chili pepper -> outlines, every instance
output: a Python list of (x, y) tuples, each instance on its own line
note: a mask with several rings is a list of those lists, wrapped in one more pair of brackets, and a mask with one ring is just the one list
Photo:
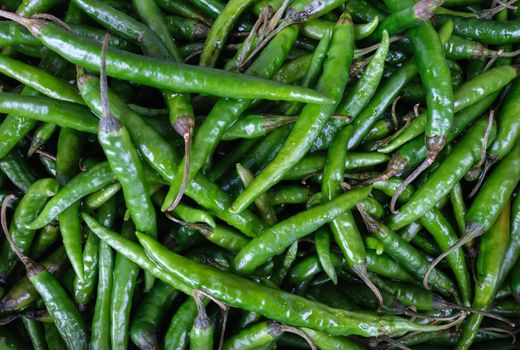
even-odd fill
[[(336, 197), (330, 201), (293, 216), (264, 231), (261, 235), (250, 242), (238, 253), (234, 260), (235, 271), (245, 274), (251, 273), (256, 268), (273, 256), (279, 254), (296, 240), (312, 232), (324, 224), (332, 220), (351, 208), (361, 199), (365, 198), (369, 193), (371, 189), (370, 187), (351, 191)], [(291, 229), (290, 235), (286, 234), (289, 226)], [(283, 231), (284, 233), (283, 238), (278, 235)]]
[[(260, 216), (268, 227), (272, 226), (276, 224), (278, 220), (275, 212), (270, 203), (269, 195), (266, 192), (255, 200), (255, 204), (260, 215)], [(236, 168), (237, 168), (237, 172), (241, 178), (245, 188), (254, 180), (254, 176), (248, 169), (237, 163)]]
[(52, 136), (56, 130), (57, 124), (47, 122), (42, 124), (34, 131), (29, 149), (27, 152), (27, 156), (30, 157), (48, 141)]
[[(402, 186), (405, 186), (414, 180), (426, 169), (433, 163), (438, 155), (444, 147), (453, 122), (455, 101), (451, 84), (451, 77), (449, 68), (443, 50), (442, 44), (438, 34), (430, 23), (424, 23), (409, 30), (407, 35), (410, 40), (412, 48), (414, 52), (422, 82), (425, 86), (426, 92), (426, 102), (428, 107), (425, 126), (425, 141), (428, 154), (426, 160), (405, 179)], [(396, 196), (400, 195), (398, 190)], [(394, 212), (392, 204), (391, 211)]]
[(10, 58), (6, 56), (0, 55), (0, 71), (4, 74), (13, 78), (21, 82), (50, 97), (81, 104), (83, 103), (76, 89), (75, 89), (65, 81), (61, 80), (50, 74), (40, 69)]
[[(511, 195), (516, 185), (520, 179), (520, 174), (517, 170), (520, 165), (520, 143), (517, 143), (514, 148), (497, 166), (489, 176), (472, 203), (465, 216), (466, 227), (465, 228), (465, 235), (461, 238), (457, 244), (459, 246), (480, 236), (490, 229), (493, 224), (498, 217), (507, 200)], [(505, 177), (504, 174), (510, 174)]]
[(493, 21), (474, 18), (446, 15), (438, 15), (436, 18), (437, 23), (441, 24), (448, 20), (452, 20), (454, 24), (454, 34), (469, 39), (475, 40), (485, 44), (502, 45), (513, 44), (520, 41), (519, 27), (519, 23), (517, 19), (502, 22), (500, 21)]
[[(0, 310), (2, 313), (7, 313), (19, 311), (24, 309), (37, 299), (38, 294), (27, 277), (23, 277), (14, 284), (9, 291), (5, 294), (0, 302)], [(59, 247), (45, 259), (42, 263), (49, 272), (55, 275), (59, 275), (65, 268), (68, 263), (68, 261), (63, 247)]]
[[(465, 135), (458, 145), (451, 152), (440, 166), (422, 186), (415, 193), (409, 201), (400, 208), (399, 213), (391, 216), (388, 220), (389, 227), (393, 229), (398, 229), (403, 227), (415, 220), (432, 208), (443, 197), (448, 194), (455, 185), (480, 157), (482, 147), (486, 147), (484, 138), (489, 122), (486, 120), (481, 120), (474, 125)], [(488, 143), (494, 138), (496, 128), (493, 122), (489, 136)]]
[(182, 58), (176, 44), (171, 37), (167, 26), (166, 21), (157, 5), (152, 1), (133, 1), (132, 3), (141, 18), (147, 23), (150, 28), (160, 39), (167, 49), (170, 55), (177, 61), (181, 61)]
[(27, 192), (32, 183), (33, 183), (37, 180), (33, 174), (32, 170), (30, 170), (25, 162), (16, 151), (12, 151), (0, 159), (0, 169), (8, 178), (15, 186), (24, 192)]
[[(441, 249), (444, 251), (457, 242), (457, 236), (453, 229), (448, 221), (439, 209), (434, 208), (421, 216), (417, 221), (430, 232)], [(450, 256), (449, 265), (453, 271), (460, 289), (463, 302), (468, 306), (470, 297), (470, 279), (464, 256), (462, 250), (458, 249)], [(401, 181), (397, 179), (394, 179), (383, 182), (376, 182), (373, 188), (381, 190), (391, 197), (396, 188), (400, 186)], [(405, 203), (413, 195), (411, 189), (407, 188), (403, 193), (404, 198), (400, 200)]]
[[(385, 58), (387, 57), (389, 48), (389, 41), (388, 34), (383, 33), (382, 39), (379, 47), (360, 80), (357, 81), (353, 87), (342, 99), (336, 110), (337, 114), (350, 115), (355, 118), (361, 114), (364, 108), (368, 105), (375, 94), (383, 75), (385, 64)], [(327, 122), (311, 150), (313, 151), (327, 147), (332, 140), (334, 134), (339, 130), (341, 126), (346, 124), (345, 121), (332, 119)]]
[[(510, 200), (505, 205), (497, 221), (482, 238), (476, 267), (477, 269), (477, 280), (474, 299), (472, 304), (473, 308), (486, 309), (491, 302), (497, 286), (496, 284), (502, 263), (510, 241)], [(483, 318), (482, 314), (472, 314), (463, 326), (462, 333), (457, 345), (455, 349), (468, 349), (477, 333)]]
[(53, 323), (44, 323), (45, 338), (46, 340), (47, 346), (49, 350), (56, 350), (66, 348), (67, 346), (64, 341), (61, 337), (56, 327)]
[[(99, 244), (98, 267), (98, 276), (97, 293), (91, 329), (91, 347), (94, 349), (106, 349), (110, 347), (111, 341), (110, 333), (111, 327), (111, 318), (110, 309), (111, 305), (114, 276), (113, 275), (114, 259), (111, 247), (102, 240)], [(103, 217), (103, 224), (108, 227), (112, 226), (115, 218), (116, 201), (113, 197), (100, 210), (98, 217)]]
[[(132, 298), (136, 286), (137, 276), (139, 272), (139, 266), (121, 254), (116, 254), (113, 272), (113, 281), (110, 310), (111, 324), (110, 334), (111, 338), (111, 346), (113, 349), (122, 347), (126, 348), (129, 336), (128, 330), (130, 325), (130, 313), (132, 305)], [(127, 222), (123, 225), (122, 232), (122, 237), (130, 241), (135, 237), (133, 233), (134, 229), (133, 225)], [(93, 232), (95, 232), (90, 225), (89, 226)]]
[[(155, 236), (157, 235), (157, 227), (155, 210), (151, 201), (141, 160), (131, 141), (129, 133), (126, 129), (111, 113), (108, 96), (107, 78), (105, 72), (105, 57), (103, 53), (101, 68), (100, 90), (103, 107), (103, 115), (100, 120), (98, 138), (100, 143), (107, 158), (111, 168), (121, 184), (126, 205), (135, 224), (137, 229), (148, 234)], [(150, 274), (146, 281), (146, 289), (149, 290), (153, 284), (153, 280)], [(106, 50), (109, 41), (105, 39), (103, 49)]]
[[(61, 234), (66, 252), (79, 280), (83, 280), (83, 264), (81, 240), (81, 228), (79, 214), (79, 202), (76, 202), (59, 215), (58, 219), (59, 221)], [(58, 142), (58, 148), (56, 160), (56, 177), (58, 182), (63, 185), (75, 175), (79, 172), (79, 160), (82, 148), (82, 144), (81, 135), (73, 130), (64, 127), (60, 132), (60, 136)]]
[(274, 188), (269, 194), (269, 200), (272, 206), (287, 204), (300, 204), (305, 203), (308, 201), (310, 194), (310, 190), (305, 187), (294, 185), (290, 186), (284, 186), (281, 188)]
[(192, 298), (188, 298), (176, 311), (170, 323), (165, 336), (164, 347), (166, 350), (181, 349), (185, 349), (187, 345), (190, 330), (197, 313), (197, 306), (195, 302)]
[(101, 189), (105, 186), (116, 181), (117, 179), (107, 162), (102, 162), (93, 166), (85, 172), (80, 173), (69, 181), (45, 206), (35, 220), (27, 227), (31, 229), (38, 229), (48, 224), (71, 205), (90, 193), (93, 193)]
[(197, 313), (192, 327), (190, 331), (189, 337), (190, 341), (190, 348), (196, 349), (207, 350), (213, 349), (213, 341), (215, 326), (213, 322), (209, 317), (205, 309), (205, 304), (200, 299), (200, 298), (193, 297), (197, 306)]
[(16, 114), (21, 116), (21, 117), (55, 123), (63, 127), (67, 127), (81, 131), (92, 133), (96, 133), (97, 123), (90, 113), (83, 107), (75, 104), (43, 97), (32, 97), (8, 93), (0, 93), (0, 111), (4, 113)]
[(115, 183), (105, 187), (97, 192), (87, 196), (84, 202), (85, 208), (89, 210), (95, 210), (101, 206), (118, 193), (121, 188), (121, 183)]
[[(309, 38), (317, 40), (321, 39), (326, 33), (332, 30), (334, 26), (334, 22), (326, 20), (318, 19), (314, 19), (314, 20), (302, 23), (301, 28), (302, 34)], [(354, 33), (356, 41), (364, 39), (370, 36), (377, 29), (380, 22), (379, 18), (380, 17), (376, 16), (367, 23), (363, 24), (356, 24), (354, 29)]]
[(45, 350), (46, 348), (45, 340), (42, 325), (38, 321), (32, 320), (24, 316), (23, 315), (22, 320), (26, 331), (33, 346), (34, 350)]
[[(45, 303), (46, 307), (53, 319), (57, 329), (69, 349), (88, 349), (86, 329), (80, 314), (76, 307), (63, 288), (59, 283), (45, 267), (35, 262), (23, 254), (11, 237), (8, 230), (5, 216), (6, 206), (2, 204), (2, 228), (11, 247), (26, 269), (27, 275), (32, 284)], [(4, 203), (10, 199), (5, 198)]]
[[(373, 219), (363, 211), (360, 211), (370, 232), (371, 232), (383, 243), (385, 251), (388, 254), (404, 267), (408, 272), (418, 278), (422, 277), (428, 268), (428, 262), (425, 257), (393, 231), (386, 226)], [(430, 281), (439, 292), (445, 295), (458, 295), (452, 281), (441, 271), (437, 270), (432, 272)]]
[(411, 6), (402, 8), (401, 10), (394, 11), (384, 19), (373, 34), (367, 38), (367, 41), (372, 42), (379, 41), (384, 30), (386, 30), (390, 36), (396, 35), (402, 33), (408, 29), (416, 27), (426, 21), (434, 15), (435, 11), (442, 3), (436, 0), (422, 0)]
[[(136, 114), (129, 109), (117, 96), (109, 91), (110, 106), (112, 114), (121, 120), (143, 157), (153, 169), (169, 182), (173, 181), (178, 170), (179, 159), (172, 145), (166, 141)], [(214, 213), (220, 218), (249, 236), (254, 236), (263, 229), (263, 224), (250, 212), (246, 212), (240, 215), (231, 214), (225, 209), (231, 204), (231, 199), (217, 186), (201, 175), (197, 175), (187, 187), (186, 194), (195, 199), (197, 203)], [(102, 115), (102, 109), (100, 101), (99, 80), (90, 75), (78, 81), (79, 88), (86, 101), (93, 104), (89, 106), (98, 115)]]
[[(233, 306), (239, 306), (247, 310), (258, 312), (274, 320), (296, 326), (312, 326), (311, 328), (319, 330), (326, 328), (328, 333), (335, 335), (358, 334), (377, 334), (381, 331), (380, 327), (390, 326), (389, 332), (398, 332), (402, 330), (412, 330), (421, 329), (433, 331), (444, 326), (419, 325), (401, 318), (390, 316), (376, 316), (328, 308), (323, 308), (317, 304), (300, 297), (293, 295), (240, 278), (231, 277), (228, 273), (208, 267), (203, 268), (212, 270), (212, 282), (211, 295), (216, 298)], [(182, 278), (182, 283), (186, 283), (190, 286), (209, 290), (205, 282), (194, 273), (198, 269), (199, 264), (183, 258), (169, 251), (149, 237), (138, 233), (140, 241), (144, 245), (146, 250), (161, 267), (165, 269), (168, 275), (174, 278)], [(305, 319), (301, 318), (300, 312), (294, 309), (294, 302), (308, 310), (313, 314)], [(263, 303), (264, 298), (268, 298), (270, 307), (265, 308), (256, 302)], [(275, 308), (282, 305), (277, 302), (278, 298), (284, 298), (283, 311)], [(111, 234), (111, 241), (117, 239), (117, 235)], [(333, 312), (335, 316), (327, 317), (328, 312)], [(139, 249), (136, 245), (132, 250), (137, 253)], [(240, 293), (241, 297), (237, 298), (232, 294)], [(189, 271), (191, 278), (184, 274)], [(256, 297), (251, 300), (252, 292)], [(248, 300), (247, 307), (244, 300)], [(183, 261), (182, 265), (177, 263)], [(224, 294), (222, 288), (226, 289)], [(108, 239), (108, 234), (104, 238)], [(225, 285), (220, 283), (225, 281)], [(378, 322), (376, 326), (373, 322)], [(165, 264), (166, 260), (170, 261)]]
[(333, 282), (335, 284), (337, 284), (337, 277), (335, 269), (333, 264), (331, 260), (330, 241), (330, 235), (328, 231), (322, 230), (318, 230), (315, 234), (315, 240), (316, 250), (322, 266), (325, 272)]
[[(222, 97), (247, 98), (285, 99), (285, 100), (318, 103), (328, 103), (330, 100), (319, 93), (308, 89), (302, 89), (252, 77), (245, 78), (241, 75), (216, 70), (208, 68), (201, 68), (149, 58), (129, 53), (108, 49), (107, 54), (107, 74), (116, 78), (132, 81), (163, 89), (173, 89), (179, 92), (193, 92), (215, 94)], [(78, 40), (77, 36), (60, 28), (53, 24), (31, 19), (22, 19), (32, 33), (45, 45), (72, 63), (80, 65), (92, 71), (99, 71), (101, 52), (100, 47), (89, 42)], [(12, 15), (3, 10), (0, 14), (12, 17)], [(140, 67), (139, 71), (129, 67)], [(228, 88), (228, 84), (233, 84), (233, 88)]]
[(317, 347), (321, 349), (339, 349), (341, 348), (357, 350), (362, 350), (365, 348), (354, 341), (349, 339), (350, 338), (342, 337), (332, 336), (324, 332), (318, 331), (308, 328), (301, 328), (310, 338)]
[(159, 280), (150, 291), (144, 297), (137, 310), (130, 327), (130, 335), (133, 342), (140, 348), (158, 348), (157, 329), (161, 321), (173, 304), (179, 293), (171, 286)]
[(222, 348), (228, 350), (241, 349), (255, 349), (261, 346), (274, 342), (280, 338), (283, 333), (282, 325), (276, 322), (261, 322), (242, 330), (238, 333), (227, 339)]
[(39, 259), (43, 256), (52, 245), (58, 240), (60, 233), (58, 224), (51, 224), (44, 226), (37, 234), (34, 239), (29, 252), (29, 255)]
[(223, 10), (225, 6), (225, 4), (219, 0), (190, 0), (191, 3), (201, 11), (205, 14), (215, 20), (218, 16)]
[(520, 233), (520, 197), (517, 193), (512, 201), (511, 210), (511, 235), (510, 244), (504, 258), (504, 261), (501, 267), (498, 280), (497, 285), (502, 285), (505, 279), (515, 264), (518, 259), (520, 255), (520, 245), (518, 241), (518, 237)]
[(182, 2), (178, 1), (168, 0), (158, 0), (157, 3), (160, 7), (170, 12), (179, 16), (199, 21), (204, 23), (208, 25), (212, 24), (211, 20), (199, 13), (191, 6), (183, 1)]
[[(515, 78), (516, 74), (514, 70), (511, 66), (504, 66), (491, 69), (485, 73), (481, 74), (459, 87), (455, 93), (454, 98), (454, 111), (460, 112), (482, 100), (482, 91), (486, 96), (490, 96), (495, 92), (499, 91)], [(414, 137), (419, 135), (424, 131), (426, 124), (426, 119), (424, 114), (410, 123), (406, 130), (393, 140), (385, 147), (378, 150), (382, 152), (391, 152), (401, 145), (410, 140)]]
[(167, 16), (166, 19), (168, 28), (172, 36), (177, 39), (182, 39), (192, 41), (203, 39), (207, 37), (209, 31), (209, 27), (202, 23), (192, 20), (185, 18), (174, 16)]
[(467, 209), (464, 201), (461, 184), (459, 183), (455, 185), (450, 193), (450, 199), (452, 206), (453, 212), (459, 233), (459, 236), (462, 236), (465, 232), (465, 224), (464, 219)]
[[(329, 51), (322, 75), (316, 89), (325, 93), (335, 99), (335, 104), (325, 105), (310, 104), (305, 106), (284, 145), (275, 158), (255, 179), (247, 189), (239, 195), (229, 210), (236, 213), (241, 212), (262, 193), (266, 191), (282, 178), (285, 173), (300, 160), (311, 147), (313, 142), (336, 107), (343, 92), (348, 79), (348, 69), (352, 60), (353, 42), (353, 32), (352, 23), (348, 15), (344, 14), (336, 26), (333, 33)], [(349, 53), (345, 54), (343, 46), (348, 41)]]
[(487, 154), (490, 163), (493, 163), (501, 159), (514, 148), (515, 141), (520, 137), (520, 123), (513, 117), (520, 108), (517, 103), (517, 97), (520, 93), (520, 84), (519, 80), (515, 80), (511, 87), (508, 97), (504, 104), (498, 117), (498, 123), (497, 137), (495, 141), (491, 146)]
[(240, 138), (255, 138), (263, 136), (275, 129), (284, 125), (295, 122), (296, 118), (291, 116), (265, 115), (251, 114), (241, 118), (228, 128), (222, 136), (222, 140), (232, 140)]
[(250, 0), (246, 1), (235, 0), (227, 3), (224, 9), (219, 14), (209, 32), (205, 42), (203, 50), (201, 54), (200, 63), (201, 66), (214, 66), (218, 59), (220, 52), (226, 41), (235, 23), (243, 12), (255, 2)]
[(357, 21), (362, 22), (368, 22), (372, 20), (376, 17), (379, 17), (380, 20), (383, 20), (386, 16), (384, 12), (374, 5), (366, 0), (353, 0), (346, 3), (346, 10), (353, 14), (353, 18), (357, 23)]
[[(33, 183), (26, 193), (22, 198), (16, 208), (15, 213), (11, 222), (10, 229), (12, 239), (17, 245), (22, 252), (27, 252), (31, 245), (34, 237), (35, 231), (24, 227), (27, 223), (31, 222), (45, 204), (49, 197), (53, 196), (58, 190), (58, 183), (53, 179), (42, 179)], [(9, 243), (6, 240), (2, 246), (2, 259), (0, 265), (0, 275), (5, 278), (10, 274), (17, 260), (15, 253), (10, 247)]]
[[(221, 138), (226, 128), (237, 120), (238, 116), (246, 110), (251, 104), (252, 100), (232, 100), (222, 99), (215, 105), (198, 130), (195, 136), (189, 162), (189, 171), (188, 180), (191, 180), (197, 174), (209, 157), (211, 157), (218, 142)], [(296, 38), (298, 31), (296, 27), (288, 27), (278, 34), (266, 48), (254, 63), (247, 71), (248, 75), (269, 78), (278, 70), (285, 59)], [(179, 169), (177, 180), (175, 180), (161, 209), (164, 211), (171, 207), (174, 200), (180, 192), (182, 178), (181, 173), (187, 165), (188, 159), (184, 159)]]

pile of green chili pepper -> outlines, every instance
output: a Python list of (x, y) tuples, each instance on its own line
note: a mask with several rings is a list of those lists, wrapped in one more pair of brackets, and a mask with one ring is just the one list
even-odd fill
[(520, 57), (520, 1), (506, 0), (0, 0), (0, 349), (76, 349), (211, 350), (334, 349), (517, 350), (520, 327)]

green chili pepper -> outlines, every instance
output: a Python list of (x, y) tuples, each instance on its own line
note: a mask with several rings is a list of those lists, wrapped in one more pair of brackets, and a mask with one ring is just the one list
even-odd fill
[[(330, 46), (323, 73), (317, 85), (317, 90), (325, 93), (336, 100), (334, 104), (326, 105), (309, 104), (305, 106), (284, 145), (275, 158), (255, 179), (247, 189), (239, 195), (229, 210), (236, 213), (241, 212), (261, 194), (265, 192), (271, 187), (300, 160), (310, 148), (327, 120), (332, 114), (338, 103), (348, 79), (348, 69), (352, 60), (353, 42), (353, 29), (350, 17), (344, 14), (334, 29)], [(349, 43), (349, 52), (345, 55), (344, 48), (345, 42)]]
[[(389, 326), (388, 332), (398, 332), (404, 330), (425, 330), (432, 331), (437, 330), (443, 326), (420, 325), (401, 318), (390, 316), (376, 316), (369, 314), (352, 312), (325, 307), (300, 297), (252, 282), (209, 267), (204, 267), (205, 270), (211, 269), (211, 279), (213, 287), (209, 288), (200, 274), (194, 274), (201, 265), (173, 253), (164, 248), (150, 237), (138, 233), (140, 241), (144, 245), (146, 250), (168, 275), (170, 279), (169, 283), (175, 283), (181, 288), (196, 288), (206, 290), (214, 297), (232, 306), (236, 306), (251, 311), (259, 312), (269, 318), (295, 326), (310, 327), (314, 329), (326, 331), (333, 335), (339, 335), (356, 334), (360, 335), (379, 334), (382, 327)], [(102, 239), (110, 239), (111, 244), (125, 251), (126, 241), (117, 238), (117, 234), (105, 232)], [(132, 246), (133, 254), (139, 254), (142, 265), (153, 263), (144, 261), (144, 252), (140, 251), (138, 246)], [(311, 312), (304, 320), (300, 311), (302, 307)], [(269, 300), (266, 308), (261, 305)], [(237, 298), (236, 293), (240, 293), (241, 297)], [(182, 278), (182, 283), (175, 279)], [(278, 302), (281, 297), (285, 302)]]
[[(307, 89), (298, 88), (261, 79), (216, 70), (208, 68), (201, 68), (149, 58), (112, 49), (108, 49), (107, 54), (107, 74), (116, 78), (132, 81), (167, 90), (172, 89), (179, 92), (215, 93), (220, 97), (247, 98), (285, 99), (285, 100), (318, 103), (327, 103), (331, 101), (320, 93)], [(25, 19), (24, 22), (29, 21), (28, 28), (43, 44), (69, 61), (82, 66), (90, 70), (99, 72), (101, 51), (99, 46), (86, 41), (81, 41), (72, 33), (66, 31), (51, 23), (42, 23), (38, 20), (29, 20)], [(4, 11), (1, 14), (13, 17)]]
[[(28, 278), (35, 289), (42, 298), (48, 311), (51, 316), (58, 331), (69, 349), (88, 349), (88, 344), (86, 330), (84, 323), (78, 310), (61, 285), (45, 267), (35, 262), (23, 254), (11, 237), (5, 221), (5, 207), (3, 204), (2, 209), (2, 227), (9, 243), (14, 252), (24, 265)], [(5, 198), (4, 202), (9, 199)]]
[(197, 314), (197, 306), (193, 298), (188, 298), (176, 311), (170, 323), (165, 336), (164, 347), (165, 350), (178, 350), (185, 349), (187, 345), (190, 330)]
[(143, 299), (137, 310), (130, 327), (130, 335), (133, 342), (140, 348), (157, 348), (159, 342), (157, 338), (157, 329), (168, 310), (173, 304), (179, 293), (171, 286), (159, 280), (150, 291), (146, 295)]
[[(22, 198), (16, 208), (15, 213), (10, 225), (10, 230), (12, 239), (17, 245), (22, 252), (27, 252), (33, 241), (35, 230), (27, 229), (25, 225), (31, 222), (45, 204), (49, 198), (56, 194), (58, 190), (58, 183), (53, 179), (42, 179), (33, 183), (26, 193)], [(0, 276), (7, 277), (12, 270), (17, 260), (15, 253), (10, 247), (8, 242), (4, 241), (2, 247), (2, 259), (0, 263)]]
[(22, 320), (28, 335), (35, 350), (44, 350), (47, 348), (45, 342), (44, 334), (42, 325), (38, 321), (32, 320), (24, 316), (23, 315)]
[[(113, 281), (110, 310), (111, 326), (110, 332), (111, 340), (111, 346), (113, 349), (120, 348), (126, 348), (128, 343), (130, 322), (130, 313), (132, 305), (132, 300), (140, 267), (123, 255), (117, 254), (115, 258), (113, 273)], [(122, 235), (125, 239), (130, 240), (134, 237), (134, 229), (133, 225), (126, 222), (123, 226), (122, 231)]]
[[(472, 306), (478, 309), (486, 309), (491, 302), (497, 288), (497, 282), (501, 266), (510, 241), (510, 200), (505, 205), (499, 217), (495, 223), (482, 238), (477, 264), (477, 281), (475, 291), (475, 295)], [(467, 349), (470, 347), (482, 321), (484, 315), (478, 314), (472, 314), (463, 326), (461, 337), (458, 342), (456, 349)]]
[(38, 229), (48, 224), (71, 205), (87, 195), (95, 192), (101, 189), (105, 186), (116, 181), (117, 179), (107, 162), (102, 162), (95, 165), (71, 179), (45, 206), (36, 219), (27, 227), (31, 229)]
[(436, 15), (437, 23), (442, 24), (448, 20), (452, 20), (454, 24), (454, 34), (469, 39), (475, 40), (485, 44), (502, 45), (513, 44), (520, 41), (519, 27), (520, 23), (517, 19), (506, 21), (494, 21), (475, 18), (446, 15)]
[(96, 119), (92, 118), (92, 114), (85, 108), (76, 104), (43, 97), (32, 97), (8, 93), (0, 93), (0, 111), (4, 113), (8, 113), (16, 115), (20, 117), (54, 123), (60, 126), (74, 129), (91, 133), (96, 133), (97, 123)]
[[(520, 233), (520, 197), (518, 193), (512, 202), (511, 209), (511, 233), (510, 244), (504, 258), (504, 261), (501, 267), (498, 280), (497, 285), (502, 285), (505, 279), (517, 261), (520, 255), (520, 242), (518, 241), (518, 237)], [(513, 276), (517, 276), (514, 273)]]
[[(98, 274), (97, 293), (91, 329), (91, 348), (96, 350), (106, 349), (110, 348), (111, 342), (111, 306), (114, 277), (113, 273), (114, 261), (112, 250), (108, 244), (103, 241), (99, 242), (98, 269)], [(98, 216), (101, 220), (102, 224), (110, 227), (114, 224), (117, 201), (112, 197), (99, 211)]]
[(48, 141), (52, 136), (56, 130), (57, 125), (53, 123), (45, 122), (36, 129), (33, 134), (33, 139), (31, 140), (31, 144), (27, 153), (27, 156), (30, 157)]
[(255, 2), (252, 0), (235, 0), (227, 3), (224, 9), (220, 13), (213, 24), (208, 34), (200, 59), (200, 65), (205, 66), (214, 67), (219, 57), (220, 52), (224, 45), (235, 23), (243, 12), (251, 5)]
[[(266, 230), (258, 237), (254, 239), (245, 246), (241, 250), (235, 258), (234, 263), (235, 270), (243, 274), (248, 274), (275, 255), (278, 255), (291, 245), (296, 240), (314, 231), (321, 226), (342, 214), (347, 210), (351, 208), (360, 200), (367, 197), (372, 188), (368, 187), (351, 191), (336, 197), (330, 201), (295, 215)], [(286, 230), (290, 228), (289, 232)]]
[[(226, 128), (236, 121), (239, 115), (245, 111), (251, 104), (252, 100), (236, 100), (222, 99), (213, 107), (210, 113), (199, 128), (195, 136), (189, 162), (189, 172), (188, 179), (191, 180), (197, 174), (209, 157), (211, 157)], [(285, 60), (296, 38), (298, 32), (297, 27), (292, 26), (285, 29), (276, 36), (265, 49), (246, 72), (250, 75), (267, 78), (271, 77), (280, 67)], [(184, 159), (180, 166), (177, 176), (161, 209), (164, 211), (172, 206), (174, 200), (180, 192), (182, 179), (182, 174), (187, 166), (188, 159)]]
[(190, 345), (190, 349), (210, 350), (213, 349), (215, 326), (213, 322), (208, 315), (205, 309), (205, 304), (198, 298), (194, 298), (197, 305), (197, 314), (194, 320), (193, 325), (190, 331), (189, 337)]
[[(480, 157), (482, 148), (487, 146), (484, 142), (484, 138), (489, 122), (486, 120), (481, 120), (474, 125), (465, 135), (461, 141), (451, 152), (440, 166), (420, 188), (415, 193), (409, 201), (399, 209), (399, 213), (392, 215), (388, 221), (390, 228), (394, 229), (398, 229), (403, 227), (415, 220), (435, 206), (438, 201), (449, 193), (455, 184), (459, 182), (465, 174)], [(493, 122), (488, 139), (489, 144), (494, 137), (496, 128)]]
[(408, 29), (413, 28), (422, 24), (434, 15), (436, 9), (442, 4), (440, 1), (432, 0), (422, 0), (413, 5), (394, 11), (382, 21), (376, 30), (371, 36), (366, 39), (370, 42), (375, 42), (380, 40), (384, 30), (386, 30), (390, 36), (396, 35), (402, 33)]
[[(355, 119), (369, 103), (376, 92), (382, 77), (385, 65), (385, 58), (387, 57), (389, 48), (389, 40), (388, 35), (383, 32), (382, 40), (379, 47), (365, 71), (361, 79), (357, 81), (353, 87), (342, 99), (336, 110), (337, 114), (350, 115)], [(312, 148), (312, 151), (322, 149), (328, 146), (332, 140), (332, 136), (339, 130), (341, 126), (347, 124), (342, 120), (330, 119), (326, 124)]]
[(25, 162), (15, 150), (0, 159), (0, 169), (15, 186), (24, 192), (27, 192), (29, 188), (36, 180), (35, 176), (34, 176), (32, 171)]
[(59, 226), (51, 223), (42, 228), (37, 234), (34, 239), (29, 252), (29, 255), (34, 257), (38, 259), (42, 257), (53, 244), (58, 240), (60, 233)]
[[(13, 285), (0, 302), (0, 311), (3, 313), (13, 312), (25, 309), (29, 305), (37, 299), (38, 293), (27, 277), (23, 277)], [(68, 263), (67, 257), (63, 247), (59, 247), (42, 262), (45, 268), (51, 273), (58, 276), (65, 268)]]

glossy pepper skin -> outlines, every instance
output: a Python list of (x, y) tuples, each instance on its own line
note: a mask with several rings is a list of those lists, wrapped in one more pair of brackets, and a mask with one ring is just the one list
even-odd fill
[(348, 73), (352, 58), (352, 50), (346, 54), (343, 49), (344, 42), (353, 43), (353, 26), (349, 15), (343, 14), (336, 26), (333, 33), (329, 51), (322, 75), (315, 88), (334, 99), (334, 103), (326, 105), (309, 104), (304, 108), (286, 141), (274, 160), (260, 173), (246, 190), (240, 194), (231, 207), (229, 211), (240, 213), (261, 194), (265, 192), (283, 177), (285, 173), (302, 158), (309, 149), (323, 127), (326, 121), (333, 113), (342, 95), (348, 80)]
[[(393, 229), (398, 229), (403, 227), (415, 220), (432, 208), (443, 197), (449, 193), (453, 187), (480, 158), (483, 145), (483, 139), (488, 127), (488, 120), (481, 120), (474, 125), (465, 135), (461, 142), (457, 145), (440, 166), (421, 187), (415, 193), (409, 201), (400, 208), (399, 213), (390, 216), (388, 220), (389, 227)], [(493, 123), (489, 140), (494, 138), (496, 131), (495, 123)]]
[[(203, 68), (159, 60), (113, 49), (109, 49), (107, 53), (107, 74), (114, 77), (167, 90), (173, 89), (179, 92), (207, 93), (212, 94), (216, 91), (222, 91), (217, 94), (223, 97), (240, 98), (256, 98), (279, 99), (315, 103), (327, 103), (331, 101), (320, 93), (307, 89), (296, 88), (283, 84), (207, 68)], [(43, 24), (37, 22), (29, 28), (42, 43), (69, 61), (82, 66), (95, 72), (99, 71), (101, 52), (101, 48), (89, 42), (79, 40), (77, 36), (60, 28), (53, 24)]]
[[(57, 193), (59, 185), (55, 179), (42, 179), (33, 183), (16, 207), (15, 213), (10, 225), (9, 229), (13, 240), (22, 252), (27, 252), (31, 246), (35, 234), (35, 230), (26, 228), (26, 226), (44, 206), (48, 199)], [(7, 241), (4, 241), (2, 245), (2, 258), (0, 261), (0, 276), (7, 277), (12, 270), (17, 260), (15, 253), (10, 247)]]
[[(201, 289), (209, 293), (216, 298), (230, 305), (261, 313), (267, 317), (278, 321), (296, 326), (312, 325), (314, 329), (326, 328), (329, 333), (338, 335), (355, 334), (378, 334), (383, 326), (384, 331), (397, 332), (401, 330), (424, 330), (432, 331), (437, 330), (438, 326), (430, 326), (420, 325), (398, 317), (388, 316), (376, 316), (364, 313), (352, 313), (336, 309), (332, 309), (297, 296), (252, 282), (216, 269), (210, 268), (171, 252), (145, 235), (139, 234), (140, 241), (145, 244), (149, 243), (155, 248), (147, 247), (150, 254), (153, 250), (154, 261), (150, 260), (142, 247), (101, 226), (89, 215), (83, 213), (82, 217), (96, 234), (115, 249), (128, 257), (161, 279), (187, 294), (191, 294), (192, 289)], [(312, 313), (308, 319), (302, 319), (300, 311), (302, 307)], [(180, 267), (173, 270), (166, 268), (166, 265)], [(263, 307), (268, 300), (268, 304), (276, 307)], [(210, 278), (212, 287), (207, 283), (206, 278)], [(155, 260), (161, 264), (161, 268), (155, 264)], [(237, 298), (235, 293), (239, 293), (241, 297)]]
[(273, 226), (265, 231), (258, 237), (254, 239), (244, 246), (237, 255), (234, 260), (234, 267), (236, 271), (242, 274), (250, 274), (259, 266), (267, 261), (272, 257), (281, 253), (295, 241), (304, 236), (311, 233), (324, 224), (332, 220), (354, 206), (360, 200), (367, 197), (371, 190), (370, 186), (348, 192), (338, 196), (330, 201), (297, 214)]
[[(478, 282), (475, 289), (475, 296), (472, 305), (474, 308), (483, 309), (487, 308), (496, 292), (500, 269), (510, 241), (510, 201), (508, 200), (497, 220), (487, 233), (482, 238), (476, 267)], [(462, 334), (455, 349), (459, 350), (468, 349), (471, 345), (478, 332), (483, 316), (479, 314), (472, 314), (463, 326)]]

